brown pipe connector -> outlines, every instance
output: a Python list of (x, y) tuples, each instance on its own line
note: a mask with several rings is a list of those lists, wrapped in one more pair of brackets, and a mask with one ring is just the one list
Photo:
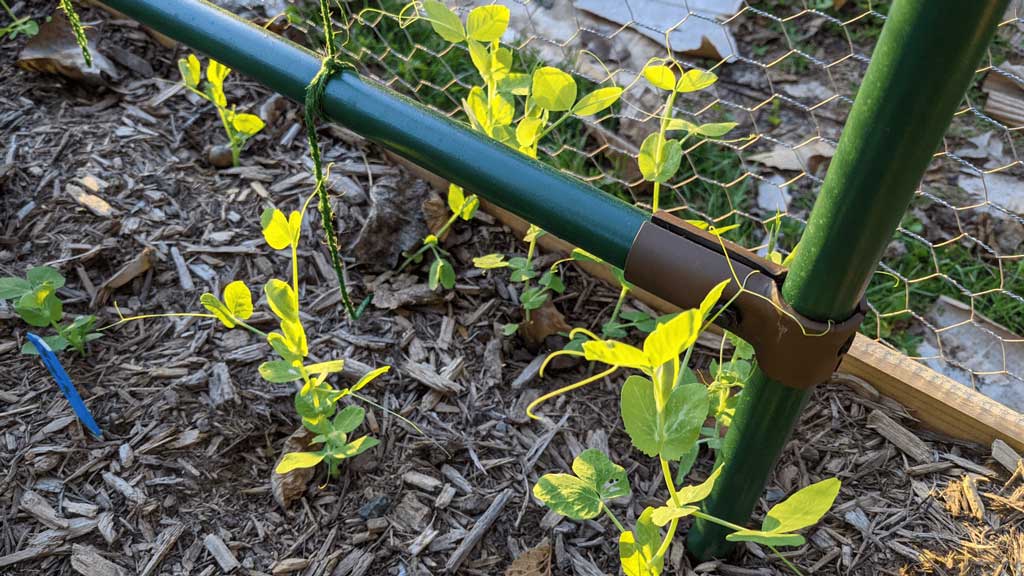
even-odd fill
[[(840, 323), (821, 322), (805, 318), (790, 307), (782, 298), (781, 287), (786, 273), (785, 269), (733, 243), (715, 236), (665, 212), (659, 212), (639, 229), (628, 256), (624, 272), (628, 281), (683, 309), (697, 308), (707, 293), (722, 280), (738, 278), (744, 289), (732, 304), (717, 317), (716, 324), (738, 335), (754, 347), (759, 367), (769, 377), (789, 387), (805, 389), (827, 381), (839, 366), (863, 319), (866, 309), (863, 302), (851, 317)], [(724, 303), (741, 291), (735, 281), (723, 291), (720, 303)]]

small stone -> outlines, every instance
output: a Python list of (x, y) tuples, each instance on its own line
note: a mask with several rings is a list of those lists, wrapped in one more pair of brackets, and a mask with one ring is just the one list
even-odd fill
[(218, 168), (225, 168), (233, 166), (233, 159), (230, 147), (225, 145), (217, 145), (210, 148), (207, 155), (211, 165)]
[(373, 498), (358, 509), (358, 513), (361, 518), (365, 520), (372, 518), (384, 517), (390, 507), (390, 498), (386, 495), (381, 495)]

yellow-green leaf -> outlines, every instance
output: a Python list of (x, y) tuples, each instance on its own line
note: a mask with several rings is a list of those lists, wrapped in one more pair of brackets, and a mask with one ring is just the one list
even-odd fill
[(593, 340), (582, 343), (582, 348), (587, 361), (596, 361), (611, 365), (633, 368), (647, 368), (651, 365), (646, 355), (643, 351), (627, 344), (612, 340)]
[(350, 392), (357, 392), (366, 386), (371, 382), (380, 376), (386, 373), (390, 370), (390, 366), (382, 366), (368, 373), (362, 377), (350, 388)]
[(682, 159), (682, 150), (680, 142), (674, 139), (667, 140), (660, 134), (656, 132), (649, 135), (644, 141), (641, 146), (638, 158), (638, 164), (644, 179), (648, 181), (664, 183), (674, 176), (678, 170)]
[(466, 38), (466, 33), (462, 23), (458, 16), (440, 1), (434, 0), (423, 0), (422, 5), (435, 32), (447, 41), (455, 43), (460, 42)]
[(718, 284), (710, 290), (703, 300), (699, 307), (701, 321), (707, 320), (713, 308), (718, 302), (725, 288), (731, 283), (732, 279), (726, 279)]
[(626, 576), (660, 576), (664, 567), (664, 556), (655, 559), (661, 543), (661, 531), (651, 522), (654, 508), (648, 507), (642, 513), (638, 519), (634, 531), (625, 531), (620, 534), (619, 545), (620, 562)]
[(620, 97), (623, 91), (621, 87), (614, 86), (596, 89), (583, 97), (573, 106), (572, 110), (574, 114), (581, 116), (593, 115), (606, 109), (615, 103)]
[(808, 527), (816, 523), (828, 512), (840, 492), (841, 483), (838, 478), (829, 478), (803, 488), (785, 500), (772, 507), (768, 512), (762, 524), (762, 530), (776, 533), (790, 532)]
[(266, 208), (261, 215), (261, 224), (264, 238), (270, 247), (276, 250), (284, 249), (291, 246), (293, 236), (292, 235), (289, 223), (283, 212), (275, 208)]
[(209, 59), (206, 74), (207, 80), (216, 87), (221, 88), (225, 79), (231, 71), (231, 69), (212, 59)]
[(265, 125), (261, 118), (255, 115), (246, 113), (235, 114), (232, 123), (233, 127), (239, 132), (248, 136), (253, 136), (262, 130)]
[(471, 59), (475, 67), (485, 83), (490, 81), (491, 75), (491, 57), (490, 53), (484, 45), (474, 40), (470, 39), (467, 43)]
[(486, 270), (491, 269), (504, 268), (509, 266), (509, 262), (505, 261), (505, 255), (498, 253), (493, 253), (483, 256), (473, 258), (473, 263), (476, 268), (484, 269)]
[(661, 89), (671, 91), (676, 87), (676, 76), (674, 72), (670, 67), (662, 65), (648, 65), (643, 70), (644, 77), (654, 86)]
[(711, 86), (717, 81), (717, 76), (711, 72), (696, 69), (692, 69), (685, 72), (679, 80), (676, 86), (677, 91), (683, 93), (699, 91)]
[(278, 474), (284, 474), (296, 469), (313, 467), (320, 463), (325, 457), (324, 453), (315, 452), (294, 452), (286, 454), (278, 465), (274, 471)]
[(489, 115), (492, 127), (507, 126), (511, 124), (514, 118), (515, 109), (512, 99), (505, 95), (499, 92), (494, 95), (490, 100), (490, 106)]
[(307, 338), (303, 327), (300, 321), (292, 320), (282, 319), (280, 324), (283, 336), (287, 342), (291, 350), (303, 358), (308, 355), (308, 349)]
[(700, 508), (690, 505), (702, 501), (709, 496), (715, 482), (721, 473), (723, 466), (719, 465), (705, 481), (698, 485), (682, 487), (677, 493), (675, 502), (670, 499), (667, 506), (656, 508), (652, 516), (653, 523), (658, 526), (664, 526), (672, 520), (688, 516)]
[(682, 130), (693, 133), (697, 133), (700, 127), (693, 123), (683, 119), (673, 118), (668, 121), (666, 128), (667, 131), (671, 131)]
[(699, 310), (691, 309), (679, 313), (669, 321), (660, 324), (646, 337), (643, 348), (651, 366), (658, 366), (672, 360), (694, 343), (699, 335), (701, 326), (701, 314)]
[(282, 383), (291, 382), (302, 379), (302, 375), (297, 365), (299, 362), (291, 362), (283, 360), (275, 360), (262, 363), (258, 368), (259, 373), (264, 380), (274, 383)]
[(253, 313), (253, 309), (252, 296), (250, 291), (243, 281), (235, 281), (230, 283), (225, 287), (223, 295), (224, 299), (224, 303), (229, 312), (236, 318), (240, 320), (245, 320), (251, 317)]
[(200, 296), (200, 303), (228, 328), (234, 328), (236, 324), (233, 319), (230, 311), (216, 296), (211, 293), (205, 293)]
[(344, 367), (344, 360), (338, 359), (312, 364), (305, 367), (307, 372), (312, 375), (327, 374), (337, 373), (342, 371)]
[(196, 88), (201, 78), (201, 64), (195, 54), (190, 54), (187, 58), (179, 59), (178, 63), (183, 81), (186, 85), (192, 88)]
[(466, 221), (471, 220), (475, 215), (479, 207), (479, 198), (475, 195), (470, 195), (463, 204), (461, 211), (459, 213), (460, 218)]
[(473, 125), (478, 129), (487, 132), (490, 128), (491, 124), (488, 111), (487, 101), (482, 88), (478, 86), (473, 86), (464, 101), (464, 107)]
[(289, 284), (278, 279), (272, 279), (264, 285), (264, 291), (267, 297), (268, 303), (276, 316), (281, 319), (299, 323), (298, 306), (297, 296)]
[(465, 197), (463, 189), (459, 186), (454, 184), (450, 184), (447, 199), (448, 206), (453, 214), (457, 214), (460, 213), (465, 202)]
[(296, 360), (300, 360), (304, 357), (300, 349), (292, 342), (282, 334), (277, 332), (272, 332), (267, 335), (268, 342), (271, 346), (281, 357), (287, 361), (292, 362)]
[(710, 138), (717, 138), (726, 134), (738, 125), (736, 122), (721, 122), (719, 123), (709, 123), (700, 125), (697, 129), (696, 132), (701, 135)]
[(519, 145), (525, 147), (532, 147), (536, 142), (539, 133), (545, 124), (544, 120), (538, 118), (524, 117), (517, 126), (516, 131), (516, 139)]
[(551, 67), (541, 67), (533, 73), (531, 96), (537, 105), (546, 110), (554, 112), (570, 110), (575, 102), (577, 93), (576, 81), (567, 73), (557, 68)]
[(511, 13), (507, 7), (500, 5), (489, 5), (476, 7), (470, 12), (467, 21), (467, 33), (469, 38), (482, 42), (490, 42), (501, 38), (508, 26)]

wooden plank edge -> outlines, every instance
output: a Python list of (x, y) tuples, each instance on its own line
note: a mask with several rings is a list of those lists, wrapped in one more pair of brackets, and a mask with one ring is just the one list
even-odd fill
[[(882, 394), (904, 405), (925, 427), (948, 436), (989, 446), (996, 439), (1000, 439), (1019, 451), (1024, 451), (1024, 416), (968, 387), (861, 334), (857, 334), (855, 341), (840, 367), (840, 372), (852, 374), (868, 382)], [(481, 208), (518, 234), (524, 234), (530, 223), (510, 212), (481, 198)], [(442, 195), (447, 194), (447, 181), (388, 151), (391, 160), (432, 185)], [(664, 314), (679, 311), (678, 307), (638, 287), (631, 292), (632, 296)], [(618, 283), (608, 265), (586, 262), (576, 262), (589, 274), (617, 289)], [(554, 252), (569, 253), (576, 246), (549, 233), (537, 240), (543, 249)]]

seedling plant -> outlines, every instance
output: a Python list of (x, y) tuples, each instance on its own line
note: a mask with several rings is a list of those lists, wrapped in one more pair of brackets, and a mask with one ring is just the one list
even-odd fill
[(232, 70), (212, 59), (208, 59), (205, 75), (205, 81), (202, 80), (202, 64), (194, 54), (190, 54), (187, 58), (179, 59), (178, 64), (184, 85), (193, 93), (208, 101), (214, 105), (229, 142), (233, 166), (238, 166), (241, 152), (247, 141), (262, 130), (265, 124), (257, 115), (237, 112), (234, 103), (229, 107), (224, 90), (224, 81)]
[[(30, 326), (43, 328), (50, 327), (57, 333), (42, 338), (53, 351), (61, 351), (71, 347), (84, 357), (86, 353), (86, 344), (102, 336), (95, 331), (96, 317), (91, 315), (79, 316), (69, 323), (61, 324), (64, 315), (62, 302), (55, 292), (65, 284), (65, 278), (54, 268), (45, 266), (28, 268), (25, 277), (0, 277), (0, 300), (11, 300), (14, 304), (14, 311)], [(23, 354), (35, 355), (39, 353), (31, 342), (26, 342), (21, 349)]]
[(331, 476), (338, 476), (341, 461), (355, 456), (378, 444), (378, 440), (367, 435), (352, 439), (350, 434), (361, 425), (366, 411), (358, 405), (348, 405), (339, 409), (339, 402), (347, 397), (378, 406), (372, 400), (359, 393), (363, 388), (390, 369), (387, 365), (371, 371), (349, 387), (337, 388), (327, 381), (329, 377), (342, 371), (345, 363), (342, 359), (307, 363), (311, 353), (300, 313), (298, 248), (300, 241), (304, 214), (315, 194), (308, 198), (300, 211), (293, 211), (286, 216), (280, 209), (268, 208), (261, 214), (260, 223), (265, 241), (273, 250), (291, 250), (291, 283), (274, 277), (263, 286), (266, 303), (278, 322), (278, 330), (267, 333), (247, 323), (254, 313), (252, 294), (245, 282), (236, 280), (225, 286), (221, 299), (211, 293), (202, 294), (199, 301), (208, 313), (175, 313), (124, 317), (108, 328), (130, 321), (158, 317), (193, 317), (217, 319), (227, 329), (245, 329), (266, 340), (277, 357), (261, 363), (258, 369), (261, 378), (272, 383), (298, 383), (300, 387), (294, 398), (294, 405), (304, 427), (315, 435), (310, 442), (321, 446), (318, 450), (289, 453), (284, 456), (275, 470), (281, 474), (300, 468), (310, 468), (324, 461)]
[[(595, 115), (611, 107), (621, 96), (624, 89), (615, 85), (598, 88), (577, 99), (578, 85), (572, 75), (553, 67), (540, 67), (529, 73), (513, 71), (514, 53), (499, 43), (509, 24), (510, 14), (508, 7), (497, 5), (479, 6), (470, 11), (465, 22), (443, 3), (435, 0), (407, 4), (399, 16), (404, 26), (420, 18), (426, 19), (441, 38), (452, 44), (465, 44), (482, 83), (471, 87), (461, 106), (472, 128), (533, 158), (537, 157), (538, 145), (545, 136), (570, 118)], [(490, 254), (474, 260), (477, 266), (485, 269), (510, 268), (512, 282), (525, 284), (520, 297), (525, 321), (530, 321), (530, 313), (544, 305), (553, 293), (561, 293), (564, 289), (556, 264), (542, 273), (533, 269), (536, 241), (544, 232), (532, 226), (523, 239), (529, 244), (527, 256), (505, 259), (504, 255)], [(458, 217), (469, 221), (480, 203), (475, 195), (466, 195), (462, 188), (451, 184), (447, 200), (452, 215), (441, 231), (424, 239), (423, 245), (403, 263), (403, 267), (419, 258), (428, 250), (436, 257), (430, 271), (429, 285), (449, 289), (454, 286), (455, 272), (438, 246), (438, 239)], [(518, 331), (519, 324), (507, 324), (504, 328), (506, 335)], [(425, 16), (404, 17), (407, 12), (418, 14), (421, 9)], [(530, 285), (535, 277), (538, 285)]]
[[(551, 473), (543, 475), (534, 486), (533, 495), (556, 513), (577, 520), (589, 520), (605, 514), (619, 532), (618, 544), (621, 566), (626, 576), (657, 576), (663, 573), (666, 555), (682, 519), (692, 516), (730, 529), (727, 540), (734, 542), (748, 541), (766, 546), (797, 574), (801, 572), (777, 551), (777, 547), (803, 545), (806, 539), (796, 532), (818, 522), (830, 509), (840, 491), (840, 481), (832, 477), (803, 488), (770, 509), (759, 529), (754, 530), (705, 513), (699, 503), (708, 497), (722, 469), (720, 455), (710, 475), (701, 484), (677, 486), (690, 467), (708, 417), (720, 419), (732, 409), (721, 401), (721, 389), (731, 386), (733, 374), (747, 369), (749, 349), (740, 350), (727, 367), (721, 363), (712, 369), (720, 383), (718, 389), (706, 387), (687, 366), (698, 336), (728, 304), (715, 308), (729, 280), (717, 285), (704, 299), (699, 308), (684, 311), (657, 325), (639, 348), (614, 340), (604, 340), (582, 329), (573, 330), (588, 337), (579, 350), (563, 350), (550, 354), (545, 363), (560, 355), (572, 355), (610, 366), (597, 374), (536, 399), (526, 410), (534, 418), (534, 409), (547, 400), (605, 378), (623, 368), (640, 371), (626, 378), (620, 394), (620, 416), (633, 446), (648, 457), (658, 458), (669, 497), (663, 506), (646, 507), (629, 530), (611, 509), (611, 501), (631, 494), (626, 470), (596, 448), (583, 451), (572, 463), (573, 474)], [(679, 481), (672, 475), (672, 462), (680, 463)]]
[[(474, 266), (484, 270), (506, 268), (510, 270), (510, 281), (521, 285), (519, 300), (524, 312), (524, 322), (528, 324), (531, 320), (531, 312), (541, 308), (551, 298), (552, 294), (563, 294), (565, 286), (560, 274), (560, 265), (572, 259), (570, 258), (557, 260), (542, 273), (536, 269), (535, 260), (537, 241), (545, 232), (535, 225), (531, 225), (522, 241), (529, 243), (526, 257), (516, 257), (506, 260), (505, 255), (496, 253), (474, 258)], [(508, 335), (516, 333), (520, 327), (521, 323), (508, 323), (503, 326), (503, 334)], [(537, 285), (531, 284), (536, 277)]]
[(0, 40), (4, 39), (13, 40), (19, 35), (30, 37), (37, 35), (39, 31), (39, 26), (36, 21), (28, 17), (18, 17), (11, 9), (5, 0), (0, 0), (0, 5), (12, 22), (0, 28)]

